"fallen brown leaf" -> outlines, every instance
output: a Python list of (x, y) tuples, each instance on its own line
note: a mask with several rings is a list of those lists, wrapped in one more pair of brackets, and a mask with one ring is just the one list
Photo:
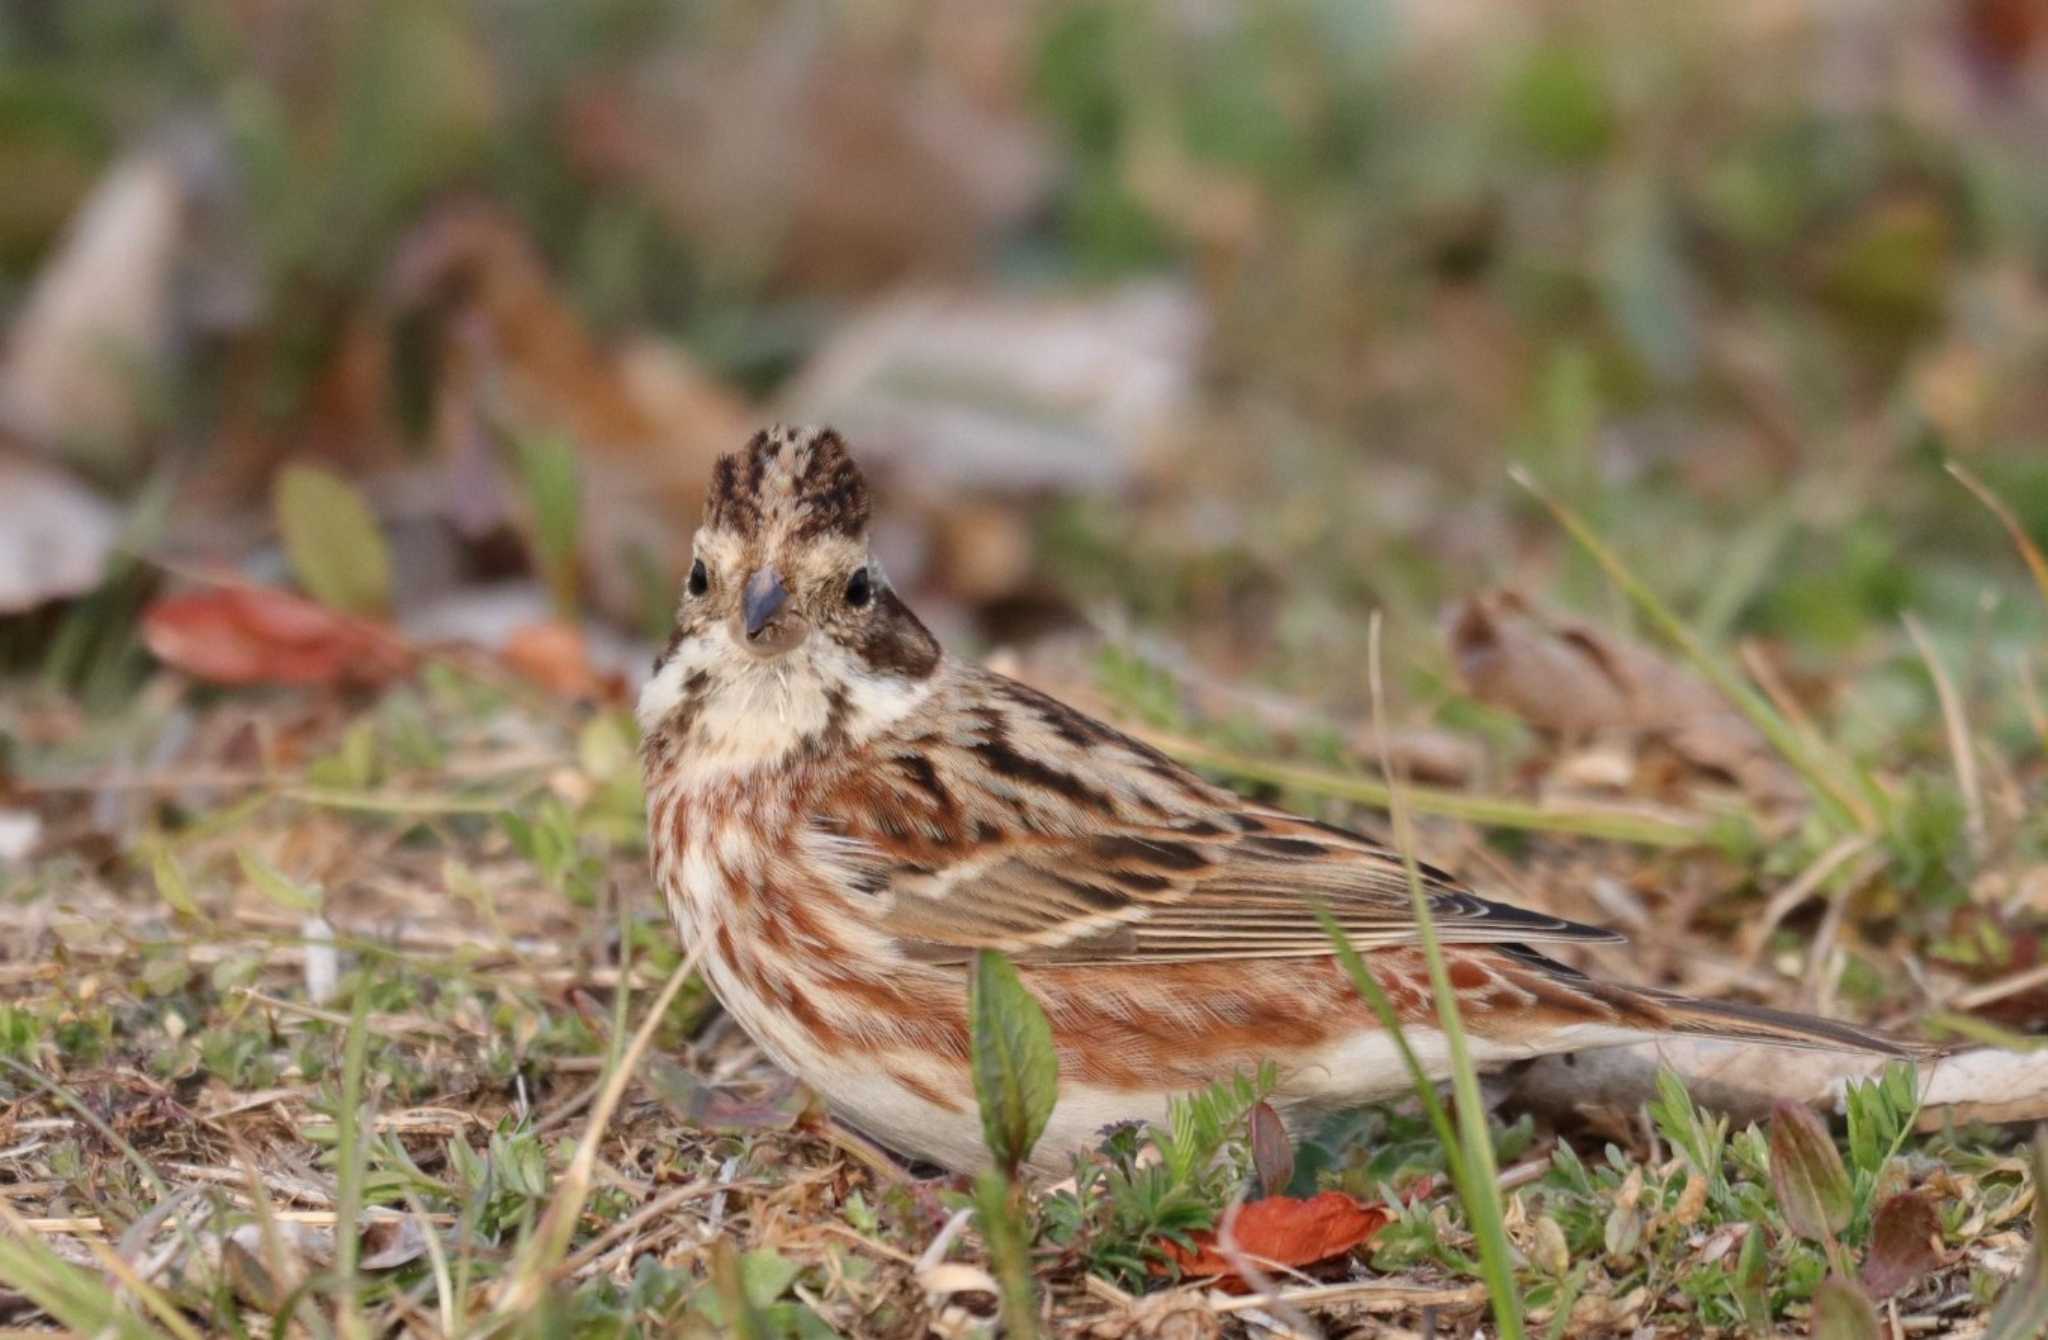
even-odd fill
[(577, 628), (557, 620), (525, 626), (512, 632), (498, 655), (506, 666), (556, 696), (582, 701), (616, 701), (624, 698), (625, 686), (619, 675), (602, 673), (594, 666), (586, 636)]
[(1931, 1198), (1925, 1192), (1915, 1191), (1892, 1196), (1877, 1207), (1873, 1221), (1870, 1246), (1858, 1278), (1870, 1295), (1881, 1300), (1905, 1291), (1942, 1263), (1942, 1233), (1939, 1214)]
[(411, 648), (387, 625), (342, 613), (277, 588), (225, 585), (161, 598), (144, 611), (142, 641), (161, 661), (198, 678), (229, 685), (381, 685), (410, 672), (416, 658)]
[[(1311, 1265), (1342, 1255), (1370, 1240), (1389, 1220), (1390, 1214), (1382, 1207), (1368, 1205), (1342, 1192), (1326, 1191), (1307, 1199), (1277, 1196), (1241, 1205), (1228, 1225), (1237, 1255), (1255, 1264), (1295, 1268)], [(1192, 1252), (1170, 1241), (1163, 1244), (1167, 1256), (1189, 1277), (1217, 1277), (1220, 1288), (1240, 1293), (1249, 1287), (1220, 1245), (1221, 1233), (1207, 1230), (1191, 1235), (1196, 1248)]]
[(1758, 730), (1701, 677), (1641, 645), (1585, 623), (1559, 620), (1537, 609), (1511, 590), (1472, 595), (1449, 611), (1444, 631), (1459, 677), (1474, 697), (1513, 713), (1536, 728), (1575, 743), (1611, 734), (1661, 742), (1693, 769), (1733, 781), (1758, 802), (1775, 806), (1795, 802), (1804, 794), (1798, 777), (1769, 747)]

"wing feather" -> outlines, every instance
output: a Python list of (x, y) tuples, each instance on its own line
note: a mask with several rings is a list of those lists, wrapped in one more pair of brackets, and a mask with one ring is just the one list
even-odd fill
[[(1332, 951), (1314, 909), (1326, 906), (1354, 944), (1364, 948), (1417, 943), (1419, 936), (1404, 871), (1396, 854), (1367, 838), (1316, 827), (1296, 840), (1315, 846), (1277, 855), (1233, 835), (1192, 840), (1173, 830), (1148, 829), (1076, 838), (1033, 838), (996, 859), (978, 858), (957, 876), (936, 878), (885, 871), (883, 925), (930, 961), (964, 959), (980, 948), (998, 948), (1022, 961), (1129, 963), (1320, 956)], [(1422, 878), (1440, 940), (1448, 944), (1532, 943), (1619, 940), (1615, 933), (1480, 898), (1439, 870), (1424, 868)], [(1255, 813), (1267, 832), (1286, 831), (1295, 821), (1277, 813)]]
[[(981, 948), (997, 948), (1024, 962), (1145, 964), (1195, 960), (1312, 957), (1332, 952), (1315, 910), (1325, 906), (1359, 948), (1414, 944), (1419, 938), (1405, 871), (1397, 853), (1369, 837), (1255, 805), (1204, 781), (1158, 751), (1031, 689), (984, 671), (963, 671), (956, 704), (942, 729), (927, 729), (914, 744), (931, 765), (926, 786), (896, 785), (885, 768), (855, 769), (822, 803), (818, 827), (852, 841), (855, 885), (876, 894), (872, 913), (908, 955), (927, 961), (962, 962)], [(1620, 939), (1610, 932), (1484, 899), (1426, 864), (1420, 872), (1439, 937), (1446, 944), (1529, 944)]]

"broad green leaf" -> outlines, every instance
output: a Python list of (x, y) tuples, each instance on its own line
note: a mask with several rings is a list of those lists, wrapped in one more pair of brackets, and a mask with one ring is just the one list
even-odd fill
[(698, 1307), (703, 1315), (719, 1327), (718, 1333), (739, 1340), (770, 1340), (771, 1326), (751, 1295), (742, 1258), (729, 1239), (721, 1239), (713, 1244), (709, 1264), (709, 1294)]
[(245, 878), (268, 897), (290, 911), (302, 914), (318, 912), (322, 901), (319, 892), (298, 883), (284, 874), (250, 849), (237, 849), (237, 856)]
[(273, 498), (277, 525), (294, 573), (304, 590), (322, 603), (350, 613), (373, 616), (390, 610), (393, 581), (388, 553), (373, 513), (355, 488), (336, 475), (314, 466), (289, 465), (278, 475)]
[(1656, 172), (1638, 171), (1620, 174), (1621, 180), (1601, 193), (1604, 199), (1597, 227), (1595, 276), (1600, 297), (1630, 349), (1662, 382), (1683, 384), (1697, 373), (1700, 343), (1700, 298), (1695, 272), (1684, 259), (1677, 214)]
[(1530, 1224), (1532, 1241), (1528, 1255), (1532, 1263), (1554, 1276), (1562, 1277), (1570, 1270), (1571, 1260), (1569, 1245), (1563, 1228), (1557, 1219), (1545, 1214), (1538, 1217)]
[(1815, 1340), (1880, 1340), (1884, 1335), (1876, 1309), (1870, 1300), (1856, 1285), (1837, 1276), (1830, 1276), (1816, 1288), (1812, 1300), (1813, 1314), (1812, 1335)]
[(168, 849), (160, 847), (153, 854), (151, 862), (153, 878), (160, 897), (177, 912), (195, 920), (205, 920), (204, 915), (196, 904), (185, 876), (175, 857)]
[(1802, 1105), (1782, 1100), (1775, 1105), (1770, 1131), (1770, 1176), (1779, 1204), (1788, 1226), (1800, 1236), (1815, 1242), (1829, 1242), (1847, 1226), (1852, 1212), (1852, 1189), (1848, 1171), (1827, 1130), (1813, 1111)]
[(1727, 1139), (1728, 1122), (1725, 1116), (1708, 1117), (1694, 1104), (1682, 1081), (1673, 1069), (1667, 1066), (1660, 1068), (1656, 1078), (1657, 1098), (1651, 1105), (1651, 1113), (1664, 1137), (1682, 1152), (1697, 1173), (1706, 1179), (1716, 1193), (1726, 1190), (1722, 1165)]
[(765, 1308), (779, 1300), (794, 1282), (802, 1269), (798, 1264), (771, 1250), (762, 1249), (748, 1252), (741, 1256), (739, 1266), (741, 1284), (747, 1300), (756, 1308)]
[(1734, 1293), (1745, 1320), (1755, 1333), (1763, 1334), (1771, 1317), (1769, 1298), (1769, 1269), (1764, 1243), (1764, 1230), (1753, 1223), (1745, 1235), (1737, 1260), (1734, 1279)]
[(636, 741), (632, 733), (632, 718), (623, 712), (600, 714), (588, 722), (579, 734), (577, 744), (579, 767), (588, 776), (601, 782), (630, 774), (637, 777), (639, 760)]
[(1058, 1067), (1050, 1026), (1040, 1006), (1025, 988), (1014, 967), (999, 953), (985, 949), (978, 957), (970, 984), (971, 1054), (975, 1088), (982, 1117), (986, 1145), (997, 1165), (1012, 1176), (1028, 1157), (1048, 1120), (1057, 1099)]
[(1603, 1244), (1608, 1255), (1618, 1261), (1632, 1258), (1641, 1245), (1646, 1228), (1645, 1219), (1640, 1209), (1633, 1205), (1617, 1204), (1610, 1212), (1605, 1221), (1603, 1231)]
[(378, 771), (378, 743), (374, 726), (369, 720), (355, 722), (348, 728), (336, 750), (313, 760), (307, 767), (307, 780), (314, 785), (344, 791), (363, 791), (371, 786)]

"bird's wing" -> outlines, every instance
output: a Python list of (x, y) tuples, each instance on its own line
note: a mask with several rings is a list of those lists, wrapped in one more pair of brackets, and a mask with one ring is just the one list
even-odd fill
[[(1022, 840), (963, 856), (945, 865), (894, 861), (881, 870), (881, 922), (913, 958), (954, 961), (982, 948), (1000, 949), (1022, 962), (1147, 962), (1320, 956), (1333, 952), (1315, 909), (1325, 906), (1358, 949), (1417, 943), (1419, 932), (1406, 874), (1397, 855), (1367, 838), (1276, 814), (1246, 810), (1232, 815), (1233, 831), (1194, 835), (1172, 828), (1130, 828), (1073, 836)], [(1446, 944), (1516, 944), (1619, 939), (1610, 932), (1480, 898), (1434, 868), (1422, 867), (1421, 880), (1438, 936)]]
[[(1420, 939), (1405, 871), (1397, 854), (1371, 838), (1251, 804), (1202, 780), (1143, 743), (1014, 682), (987, 674), (945, 728), (877, 753), (820, 803), (817, 822), (845, 842), (851, 883), (869, 896), (872, 914), (908, 955), (954, 962), (981, 948), (997, 948), (1023, 961), (1130, 963), (1317, 956), (1332, 952), (1315, 910), (1325, 906), (1359, 948), (1416, 943)], [(1421, 877), (1438, 935), (1449, 944), (1518, 944), (1618, 939), (1606, 931), (1480, 898), (1435, 867), (1422, 866)]]

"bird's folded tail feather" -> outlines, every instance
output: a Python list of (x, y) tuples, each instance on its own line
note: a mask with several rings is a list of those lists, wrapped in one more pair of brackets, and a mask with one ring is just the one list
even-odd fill
[(1896, 1038), (1835, 1020), (1747, 1003), (1705, 1000), (1654, 990), (1637, 990), (1631, 993), (1639, 997), (1663, 1026), (1664, 1030), (1676, 1034), (1727, 1038), (1806, 1049), (1859, 1051), (1906, 1058), (1927, 1057), (1935, 1051), (1925, 1043)]
[(1746, 1003), (1702, 999), (1652, 987), (1626, 986), (1589, 977), (1524, 945), (1496, 946), (1497, 952), (1524, 970), (1535, 970), (1517, 978), (1523, 986), (1541, 992), (1546, 984), (1595, 1004), (1617, 1022), (1645, 1033), (1713, 1037), (1802, 1049), (1863, 1052), (1906, 1058), (1926, 1058), (1939, 1054), (1940, 1048), (1817, 1016)]

